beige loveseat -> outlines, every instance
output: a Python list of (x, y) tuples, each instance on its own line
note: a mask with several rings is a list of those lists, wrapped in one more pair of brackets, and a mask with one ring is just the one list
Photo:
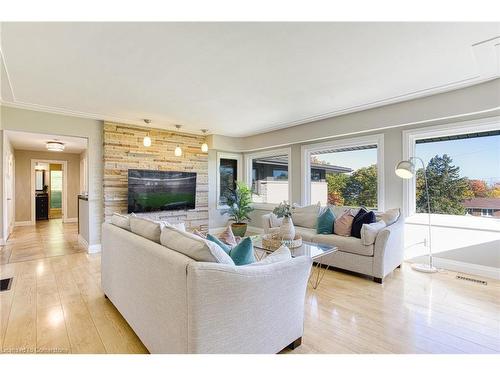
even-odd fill
[(112, 224), (105, 223), (102, 227), (102, 286), (105, 294), (116, 307), (151, 353), (276, 353), (288, 346), (294, 347), (299, 344), (303, 331), (305, 293), (312, 261), (306, 257), (291, 258), (273, 263), (253, 264), (246, 266), (197, 261), (179, 252)]
[[(304, 240), (312, 242), (334, 245), (338, 247), (338, 251), (322, 259), (321, 263), (330, 266), (366, 275), (371, 276), (375, 282), (382, 283), (385, 276), (401, 265), (403, 261), (404, 250), (403, 239), (404, 220), (401, 214), (396, 221), (382, 229), (376, 236), (374, 243), (368, 245), (364, 245), (361, 239), (354, 237), (346, 237), (333, 234), (317, 234), (316, 222), (313, 218), (306, 223), (301, 223), (302, 226), (295, 225), (296, 232), (301, 235)], [(273, 214), (270, 213), (262, 216), (263, 228), (265, 233), (276, 232), (279, 224)], [(337, 218), (347, 208), (337, 206), (333, 208)]]

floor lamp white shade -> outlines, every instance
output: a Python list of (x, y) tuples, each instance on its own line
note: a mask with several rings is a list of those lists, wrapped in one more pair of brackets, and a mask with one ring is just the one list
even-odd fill
[(397, 176), (403, 179), (410, 179), (416, 176), (415, 169), (415, 165), (413, 161), (418, 160), (422, 163), (423, 170), (425, 183), (425, 188), (427, 201), (428, 223), (428, 238), (429, 260), (429, 264), (413, 264), (412, 267), (413, 269), (421, 272), (430, 273), (434, 273), (439, 270), (433, 265), (433, 261), (431, 241), (431, 217), (430, 202), (428, 185), (425, 164), (421, 158), (415, 157), (411, 157), (407, 160), (404, 160), (399, 162), (395, 168), (395, 172)]

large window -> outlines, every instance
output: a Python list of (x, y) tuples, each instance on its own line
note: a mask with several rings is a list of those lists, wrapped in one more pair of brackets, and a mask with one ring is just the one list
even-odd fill
[(280, 150), (251, 154), (246, 156), (247, 173), (247, 181), (251, 186), (253, 193), (253, 202), (259, 205), (274, 205), (286, 200), (290, 200), (290, 183), (289, 179), (290, 161), (290, 149), (282, 149)]
[[(415, 140), (415, 155), (424, 161), (428, 181), (431, 213), (435, 214), (458, 215), (469, 215), (500, 219), (500, 129), (491, 131), (463, 133), (459, 134), (441, 135), (429, 138), (427, 137)], [(416, 213), (427, 213), (427, 202), (425, 191), (424, 169), (418, 164), (414, 199)]]
[(327, 204), (358, 207), (363, 206), (375, 209), (383, 209), (383, 135), (376, 135), (302, 146), (304, 164), (303, 197), (304, 204), (320, 202), (323, 206)]
[(218, 153), (217, 159), (218, 169), (217, 186), (218, 206), (224, 206), (227, 200), (226, 196), (228, 192), (236, 187), (236, 180), (241, 179), (240, 175), (241, 163), (241, 155), (237, 154)]

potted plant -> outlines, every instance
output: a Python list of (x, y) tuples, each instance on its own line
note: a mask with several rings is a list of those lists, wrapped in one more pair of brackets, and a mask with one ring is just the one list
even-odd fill
[(223, 215), (227, 214), (232, 222), (231, 227), (234, 235), (242, 237), (245, 235), (247, 228), (247, 222), (250, 221), (249, 213), (255, 210), (251, 207), (252, 201), (252, 190), (244, 182), (238, 181), (235, 187), (229, 189), (224, 195), (228, 208), (222, 211)]
[(293, 240), (295, 237), (295, 229), (291, 218), (292, 216), (292, 207), (288, 202), (284, 201), (273, 210), (273, 214), (274, 214), (279, 218), (284, 218), (280, 228), (279, 234), (283, 240)]

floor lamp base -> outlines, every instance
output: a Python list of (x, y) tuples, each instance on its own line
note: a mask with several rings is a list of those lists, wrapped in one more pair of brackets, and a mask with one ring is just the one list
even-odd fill
[(434, 273), (438, 272), (438, 269), (435, 267), (428, 264), (412, 264), (412, 269), (413, 269), (420, 272), (429, 273)]

